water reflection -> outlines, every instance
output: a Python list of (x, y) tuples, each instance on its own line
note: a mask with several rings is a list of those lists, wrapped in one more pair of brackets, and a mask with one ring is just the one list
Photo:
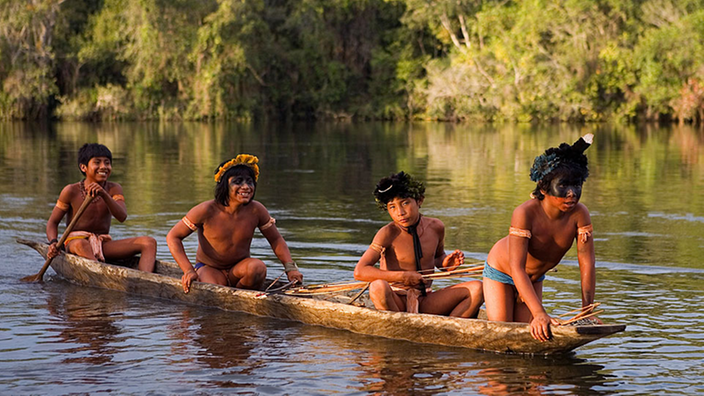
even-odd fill
[[(439, 365), (432, 355), (419, 355), (413, 352), (399, 356), (394, 348), (385, 351), (374, 348), (368, 351), (358, 363), (362, 369), (358, 378), (363, 390), (374, 394), (407, 394), (428, 395), (459, 390), (467, 386), (467, 374), (465, 370), (466, 362), (455, 361), (460, 367), (454, 366), (451, 361)], [(415, 347), (408, 344), (407, 349), (412, 351)]]
[[(300, 348), (284, 359), (294, 359), (302, 364), (313, 362), (326, 368), (328, 378), (344, 372), (345, 381), (339, 385), (369, 394), (416, 395), (443, 394), (475, 394), (498, 395), (534, 394), (540, 395), (558, 393), (580, 395), (609, 394), (614, 380), (613, 376), (607, 374), (604, 366), (570, 355), (549, 358), (494, 354), (456, 348), (419, 344), (368, 336), (354, 335), (341, 331), (311, 326), (296, 326), (288, 337), (295, 337), (301, 343)], [(295, 376), (301, 376), (301, 372), (297, 370)], [(349, 366), (350, 360), (355, 366)]]
[[(10, 372), (17, 393), (52, 393), (49, 381), (70, 383), (61, 391), (81, 393), (96, 370), (113, 369), (104, 376), (126, 378), (89, 391), (110, 389), (118, 393), (187, 393), (197, 387), (256, 393), (505, 394), (608, 394), (618, 388), (619, 393), (701, 393), (704, 293), (700, 287), (704, 271), (704, 130), (684, 126), (658, 127), (593, 125), (569, 126), (418, 124), (337, 124), (63, 123), (53, 125), (0, 123), (0, 257), (5, 257), (14, 282), (0, 282), (0, 303), (13, 308), (3, 313), (5, 351), (0, 352), (0, 371)], [(146, 234), (157, 238), (160, 258), (171, 260), (164, 238), (169, 229), (193, 204), (212, 198), (212, 171), (221, 160), (243, 151), (260, 156), (262, 173), (256, 195), (270, 210), (310, 282), (351, 281), (354, 264), (388, 216), (376, 208), (370, 192), (378, 178), (403, 169), (426, 181), (425, 214), (443, 219), (447, 229), (445, 246), (464, 250), (469, 257), (481, 259), (507, 231), (512, 209), (526, 199), (533, 186), (527, 175), (533, 158), (546, 148), (588, 132), (597, 135), (589, 154), (591, 175), (582, 194), (594, 222), (598, 275), (597, 298), (606, 309), (602, 319), (629, 324), (627, 332), (579, 348), (576, 356), (558, 359), (518, 358), (387, 340), (214, 310), (177, 306), (171, 311), (151, 301), (131, 303), (131, 296), (73, 287), (55, 279), (32, 291), (15, 279), (38, 271), (37, 255), (15, 247), (15, 236), (43, 239), (45, 222), (62, 187), (81, 178), (76, 166), (76, 152), (84, 142), (103, 142), (114, 152), (114, 172), (110, 178), (124, 186), (129, 215), (127, 222), (113, 225), (110, 233), (117, 239)], [(573, 250), (546, 284), (546, 307), (559, 310), (579, 304), (579, 272)], [(258, 234), (251, 249), (278, 275), (282, 267)], [(50, 326), (33, 318), (51, 316)], [(30, 294), (37, 304), (27, 303), (22, 293)], [(35, 342), (52, 337), (55, 330), (56, 342)], [(194, 239), (186, 250), (195, 254)], [(12, 369), (19, 360), (23, 369)]]
[(252, 356), (252, 351), (266, 334), (261, 334), (262, 327), (260, 322), (261, 318), (254, 316), (222, 311), (215, 309), (199, 309), (190, 307), (182, 311), (184, 326), (188, 326), (187, 340), (194, 341), (199, 348), (193, 359), (198, 362), (203, 363), (212, 368), (220, 369), (227, 368), (241, 374), (250, 374), (255, 370), (262, 367), (262, 363)]
[(490, 367), (479, 370), (476, 375), (484, 380), (486, 384), (479, 387), (482, 394), (495, 396), (514, 395), (540, 395), (561, 393), (575, 395), (590, 395), (609, 394), (610, 392), (599, 391), (612, 379), (602, 373), (604, 366), (590, 363), (586, 360), (573, 357), (562, 357), (560, 358), (535, 358), (529, 359), (523, 358), (514, 360), (504, 361), (497, 365), (496, 361), (483, 363)]
[(60, 342), (65, 343), (70, 346), (62, 350), (63, 358), (61, 363), (82, 363), (94, 365), (100, 365), (112, 362), (117, 350), (114, 345), (121, 336), (121, 330), (116, 324), (121, 318), (121, 312), (125, 312), (126, 306), (123, 293), (111, 293), (111, 299), (97, 298), (104, 294), (90, 288), (81, 288), (65, 284), (66, 291), (60, 292), (53, 292), (47, 296), (47, 305), (49, 313), (57, 319), (60, 326), (46, 329), (57, 331)]
[[(261, 327), (256, 317), (217, 310), (188, 307), (181, 312), (182, 318), (180, 322), (178, 335), (186, 342), (195, 344), (197, 348), (196, 352), (190, 354), (189, 359), (195, 367), (203, 365), (211, 369), (216, 369), (220, 374), (215, 378), (208, 378), (208, 386), (218, 388), (256, 388), (257, 384), (246, 379), (265, 364), (257, 356), (255, 350), (262, 339), (267, 334), (261, 334)], [(237, 380), (226, 379), (235, 375)]]

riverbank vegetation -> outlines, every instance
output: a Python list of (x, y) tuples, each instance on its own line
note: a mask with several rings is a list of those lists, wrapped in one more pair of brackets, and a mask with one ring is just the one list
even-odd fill
[(318, 118), (412, 119), (491, 121), (672, 121), (701, 123), (704, 115), (704, 0), (241, 0), (0, 0), (0, 117), (7, 119), (156, 119), (191, 120), (273, 118), (301, 119)]

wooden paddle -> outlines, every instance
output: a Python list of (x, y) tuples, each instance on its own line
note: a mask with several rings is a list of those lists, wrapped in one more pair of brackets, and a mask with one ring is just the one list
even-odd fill
[[(80, 207), (65, 230), (57, 244), (58, 247), (63, 246), (66, 239), (70, 233), (73, 229), (78, 220), (86, 209), (94, 197), (90, 195), (86, 195), (85, 199)], [(45, 272), (46, 272), (53, 258), (53, 257), (47, 259), (41, 269), (37, 274), (24, 277), (19, 280), (27, 282), (32, 282), (41, 281)]]

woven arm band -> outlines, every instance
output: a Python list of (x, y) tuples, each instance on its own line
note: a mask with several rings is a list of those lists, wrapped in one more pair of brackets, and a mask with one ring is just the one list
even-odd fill
[(299, 269), (295, 262), (291, 261), (293, 262), (285, 263), (283, 264), (284, 268), (284, 271), (287, 273), (293, 271), (298, 271)]
[(530, 230), (522, 229), (515, 227), (510, 227), (509, 231), (509, 235), (512, 235), (524, 238), (526, 238), (531, 239), (532, 235)]

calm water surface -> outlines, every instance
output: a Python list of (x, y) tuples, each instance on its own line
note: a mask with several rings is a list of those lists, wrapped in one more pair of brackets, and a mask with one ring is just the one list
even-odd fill
[[(704, 174), (704, 132), (690, 128), (477, 126), (434, 124), (318, 124), (314, 125), (224, 124), (0, 124), (0, 322), (0, 394), (194, 394), (480, 394), (493, 395), (704, 394), (704, 388)], [(256, 198), (268, 206), (309, 283), (352, 280), (352, 269), (379, 227), (388, 222), (386, 214), (376, 209), (371, 192), (377, 179), (403, 169), (426, 181), (427, 190), (422, 212), (446, 222), (446, 248), (463, 250), (471, 261), (484, 259), (494, 242), (506, 234), (513, 208), (526, 199), (533, 187), (527, 174), (534, 157), (549, 147), (590, 132), (596, 135), (595, 144), (588, 151), (591, 174), (581, 199), (592, 211), (598, 271), (597, 300), (603, 304), (603, 321), (629, 324), (626, 332), (587, 345), (568, 356), (547, 358), (499, 355), (362, 336), (352, 333), (71, 285), (48, 270), (45, 283), (23, 284), (18, 278), (36, 273), (44, 262), (39, 255), (14, 241), (18, 237), (43, 240), (46, 221), (63, 185), (80, 180), (75, 152), (85, 142), (105, 143), (114, 153), (112, 180), (123, 184), (129, 213), (126, 223), (114, 222), (111, 233), (115, 239), (146, 234), (157, 238), (160, 259), (171, 259), (165, 241), (166, 232), (195, 204), (212, 197), (212, 171), (221, 161), (243, 151), (260, 156), (261, 176)], [(563, 312), (580, 306), (579, 275), (574, 248), (544, 285), (547, 311)], [(265, 260), (274, 277), (282, 270), (262, 236), (256, 235), (252, 254)], [(196, 237), (185, 240), (189, 255), (195, 256)]]

